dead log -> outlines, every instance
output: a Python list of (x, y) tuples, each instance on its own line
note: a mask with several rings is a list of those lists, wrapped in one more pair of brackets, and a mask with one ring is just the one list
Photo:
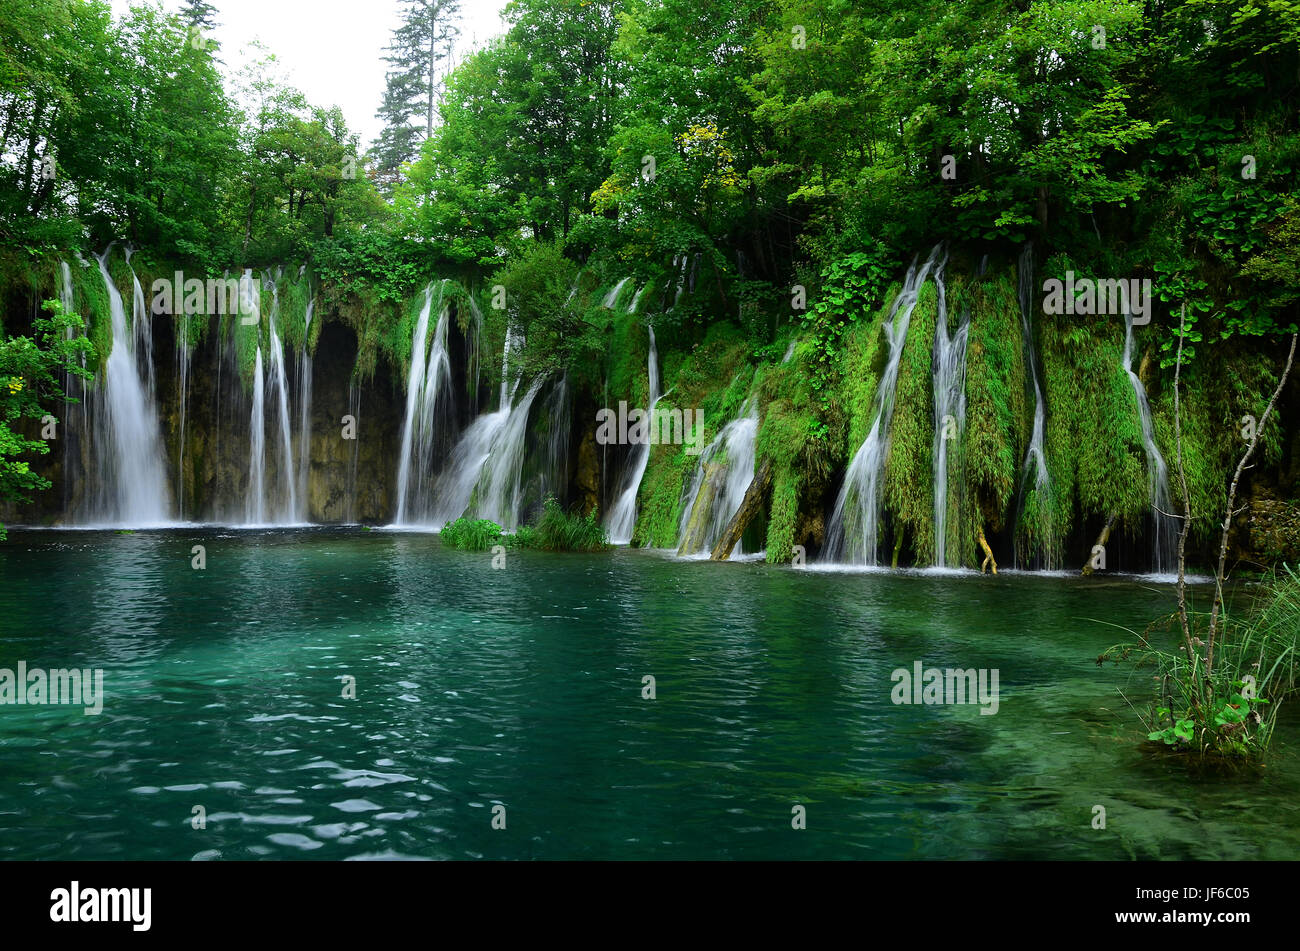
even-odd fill
[(978, 543), (985, 555), (985, 557), (981, 565), (981, 575), (991, 565), (993, 575), (997, 575), (997, 564), (991, 548), (987, 542), (982, 527), (980, 527), (978, 537)]
[(764, 459), (747, 490), (738, 510), (726, 527), (710, 556), (711, 560), (727, 560), (735, 546), (739, 543), (749, 523), (761, 508), (772, 482), (772, 469), (770, 459)]
[(707, 531), (714, 502), (720, 482), (725, 478), (726, 468), (715, 464), (706, 464), (701, 483), (691, 510), (678, 552), (679, 556), (691, 555), (703, 548), (707, 540)]
[[(1104, 548), (1108, 541), (1111, 532), (1117, 520), (1117, 516), (1112, 514), (1107, 520), (1102, 530), (1092, 551), (1095, 551), (1097, 547)], [(1082, 576), (1091, 576), (1094, 572), (1093, 563), (1091, 553), (1081, 571)]]

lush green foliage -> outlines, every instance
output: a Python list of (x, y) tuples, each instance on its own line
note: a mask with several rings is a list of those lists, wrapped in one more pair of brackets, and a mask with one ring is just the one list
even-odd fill
[(594, 552), (610, 548), (607, 534), (599, 522), (597, 513), (593, 511), (584, 516), (564, 509), (554, 497), (547, 497), (535, 522), (521, 526), (512, 534), (506, 534), (500, 525), (490, 520), (462, 517), (444, 526), (440, 533), (443, 543), (455, 548), (468, 551), (487, 551), (499, 545), (511, 548), (556, 552)]
[(44, 438), (33, 438), (25, 433), (32, 427), (22, 425), (23, 420), (38, 420), (40, 430), (51, 424), (57, 426), (63, 419), (48, 414), (48, 407), (59, 407), (66, 400), (60, 375), (86, 380), (92, 375), (80, 365), (83, 358), (93, 365), (95, 350), (81, 332), (84, 326), (80, 316), (65, 313), (59, 301), (50, 301), (46, 305), (52, 316), (37, 318), (33, 323), (33, 335), (0, 338), (0, 500), (27, 501), (32, 491), (48, 488), (50, 481), (31, 470), (29, 461), (20, 457), (31, 454), (48, 454), (51, 444)]
[[(1211, 675), (1206, 676), (1205, 644), (1201, 638), (1208, 624), (1208, 615), (1192, 613), (1193, 655), (1189, 658), (1185, 647), (1170, 650), (1160, 645), (1179, 627), (1176, 615), (1153, 624), (1135, 644), (1116, 646), (1097, 660), (1132, 661), (1138, 671), (1154, 670), (1159, 687), (1152, 709), (1148, 739), (1178, 751), (1194, 752), (1212, 764), (1253, 759), (1268, 749), (1280, 702), (1295, 696), (1300, 685), (1300, 574), (1287, 565), (1254, 595), (1238, 616), (1226, 616)], [(1208, 704), (1193, 686), (1203, 683)]]
[(501, 526), (488, 519), (473, 519), (463, 516), (444, 526), (439, 533), (443, 543), (455, 548), (468, 551), (486, 551), (501, 543), (503, 532)]
[(508, 543), (516, 548), (555, 552), (592, 552), (605, 550), (610, 547), (607, 534), (598, 521), (598, 513), (593, 510), (585, 516), (565, 511), (556, 499), (549, 497), (544, 502), (542, 510), (534, 524), (521, 526), (513, 536), (508, 536)]

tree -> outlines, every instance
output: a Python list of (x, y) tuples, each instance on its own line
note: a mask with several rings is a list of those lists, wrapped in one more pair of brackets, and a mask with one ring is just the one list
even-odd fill
[[(93, 365), (94, 348), (82, 333), (83, 325), (80, 316), (65, 313), (59, 301), (48, 301), (43, 305), (53, 316), (35, 318), (31, 336), (0, 337), (0, 502), (30, 502), (30, 492), (50, 488), (50, 481), (32, 471), (24, 456), (49, 453), (49, 442), (43, 438), (30, 438), (17, 429), (22, 420), (36, 420), (48, 425), (47, 414), (57, 422), (62, 419), (51, 414), (68, 401), (60, 382), (60, 374), (89, 380), (93, 374), (82, 367), (82, 356)], [(5, 536), (0, 525), (0, 540)]]
[(433, 135), (435, 113), (442, 91), (442, 67), (450, 58), (452, 45), (460, 33), (455, 21), (460, 7), (460, 0), (401, 0), (405, 5), (402, 15), (402, 23), (394, 32), (385, 60), (392, 68), (386, 76), (386, 89), (377, 116), (386, 124), (374, 150), (379, 180), (389, 186), (395, 182), (402, 166), (415, 157), (419, 125), (411, 125), (411, 119), (422, 120), (424, 140)]
[(217, 10), (215, 6), (205, 0), (183, 0), (180, 13), (181, 20), (189, 27), (209, 30), (218, 25), (215, 20)]

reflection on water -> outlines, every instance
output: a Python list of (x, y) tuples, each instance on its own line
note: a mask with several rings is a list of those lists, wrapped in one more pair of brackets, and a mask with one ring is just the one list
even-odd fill
[[(491, 556), (445, 551), (436, 536), (349, 529), (233, 532), (200, 526), (157, 532), (14, 532), (0, 548), (0, 666), (103, 667), (107, 697), (101, 717), (70, 707), (0, 706), (0, 856), (11, 858), (1090, 858), (1293, 858), (1300, 850), (1296, 719), (1286, 714), (1269, 767), (1253, 780), (1190, 780), (1145, 752), (1124, 694), (1141, 707), (1150, 689), (1140, 674), (1094, 662), (1103, 648), (1172, 607), (1171, 589), (1146, 579), (783, 570), (752, 563), (723, 565), (634, 551), (568, 556), (510, 553), (504, 570), (491, 569)], [(999, 670), (999, 713), (981, 717), (978, 706), (892, 705), (892, 670), (925, 665)], [(807, 807), (807, 830), (790, 829), (793, 804)], [(1091, 829), (1094, 804), (1107, 807), (1107, 830)], [(191, 568), (192, 545), (206, 546), (206, 570)], [(493, 805), (506, 806), (507, 829), (492, 829)], [(197, 805), (206, 812), (206, 829), (191, 827)], [(644, 677), (654, 677), (655, 699), (643, 699)], [(343, 698), (346, 677), (355, 678), (356, 700)]]

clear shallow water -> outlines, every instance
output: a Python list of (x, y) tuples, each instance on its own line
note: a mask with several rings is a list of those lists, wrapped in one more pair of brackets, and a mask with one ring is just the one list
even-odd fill
[[(1177, 768), (1144, 755), (1136, 722), (1116, 686), (1144, 708), (1147, 683), (1127, 667), (1096, 667), (1096, 654), (1125, 635), (1101, 622), (1139, 628), (1173, 605), (1170, 589), (1138, 580), (790, 571), (753, 564), (720, 565), (628, 550), (590, 557), (510, 553), (504, 570), (491, 569), (491, 556), (445, 551), (435, 536), (349, 529), (247, 531), (200, 527), (141, 533), (12, 531), (0, 548), (0, 667), (103, 667), (107, 698), (102, 716), (84, 716), (80, 707), (0, 706), (0, 857), (32, 859), (349, 858), (1295, 858), (1300, 855), (1300, 728), (1285, 711), (1275, 754), (1259, 779), (1189, 781)], [(983, 717), (978, 706), (894, 706), (890, 672), (919, 660), (927, 666), (999, 669), (1000, 711)], [(191, 569), (191, 545), (206, 545), (207, 570)], [(793, 804), (807, 807), (807, 830), (790, 829)], [(1107, 807), (1107, 830), (1091, 829), (1093, 804)], [(356, 676), (357, 700), (343, 700), (341, 675)], [(506, 830), (491, 829), (494, 803), (506, 805)], [(642, 700), (642, 676), (656, 677), (657, 700)], [(194, 805), (206, 809), (207, 829), (191, 828)]]

